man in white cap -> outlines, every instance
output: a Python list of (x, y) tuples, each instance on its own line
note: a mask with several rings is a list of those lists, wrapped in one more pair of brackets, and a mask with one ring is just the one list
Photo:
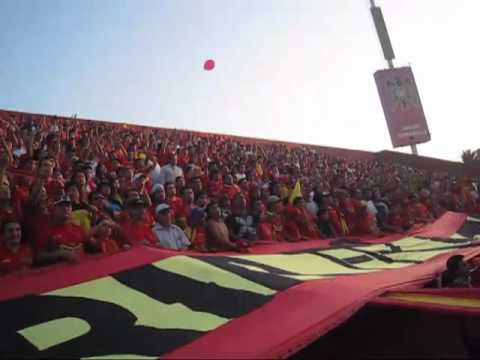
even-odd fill
[(152, 230), (158, 242), (160, 247), (175, 250), (182, 250), (186, 249), (190, 246), (190, 242), (181, 228), (173, 224), (172, 223), (171, 209), (169, 205), (165, 203), (158, 205), (156, 209), (156, 224), (153, 226)]

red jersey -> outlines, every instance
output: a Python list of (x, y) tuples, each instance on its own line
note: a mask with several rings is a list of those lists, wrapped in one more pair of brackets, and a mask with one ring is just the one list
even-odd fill
[(345, 215), (345, 219), (349, 227), (353, 227), (355, 223), (356, 219), (356, 208), (354, 202), (350, 199), (344, 199), (342, 202), (342, 211), (343, 209)]
[(183, 199), (179, 197), (175, 196), (171, 199), (167, 199), (166, 202), (173, 210), (175, 212), (171, 214), (173, 219), (177, 217), (182, 211), (184, 206)]
[(119, 251), (119, 247), (117, 241), (116, 243), (115, 239), (109, 238), (107, 239), (101, 240), (101, 252), (105, 254), (109, 254), (114, 253)]
[[(155, 222), (155, 209), (156, 205), (155, 205), (146, 210), (145, 217), (145, 222), (149, 225), (153, 225)], [(122, 210), (124, 211), (121, 211), (118, 218), (118, 222), (121, 224), (126, 223), (130, 221), (130, 218), (129, 214), (127, 210)], [(172, 212), (172, 216), (173, 218), (173, 214)]]
[(235, 195), (241, 191), (237, 184), (233, 184), (231, 185), (224, 185), (223, 188), (223, 193), (227, 194), (227, 195), (231, 201), (235, 196)]
[[(341, 221), (341, 217), (339, 213), (335, 208), (331, 207), (328, 208), (329, 216), (329, 220), (331, 224), (334, 228), (337, 234), (344, 234), (344, 233)], [(357, 219), (355, 216), (354, 225), (357, 221)]]
[(313, 216), (309, 210), (305, 208), (300, 208), (301, 215), (302, 217), (305, 221), (300, 223), (299, 225), (301, 234), (305, 237), (309, 239), (320, 239), (321, 237), (320, 233), (315, 222), (315, 220)]
[(183, 206), (178, 213), (175, 213), (175, 218), (183, 218), (188, 219), (190, 216), (192, 209), (196, 208), (197, 206), (193, 204), (184, 204)]
[(267, 223), (260, 223), (257, 227), (257, 239), (260, 240), (270, 241), (274, 241), (274, 237), (273, 224), (271, 223), (265, 222)]
[(374, 215), (370, 213), (366, 213), (364, 217), (358, 217), (354, 228), (354, 235), (365, 235), (372, 234), (372, 228), (374, 224)]
[(4, 273), (8, 273), (14, 271), (22, 269), (24, 267), (30, 266), (32, 262), (32, 253), (31, 248), (27, 245), (21, 244), (19, 248), (16, 252), (12, 252), (11, 250), (4, 246), (0, 246), (0, 274)]
[(218, 181), (210, 180), (208, 183), (208, 191), (211, 196), (217, 196), (222, 192), (223, 188), (223, 181), (219, 180)]
[(415, 204), (414, 208), (415, 212), (415, 215), (420, 218), (425, 218), (429, 216), (429, 212), (427, 208), (424, 204), (420, 203), (416, 204)]
[(203, 226), (199, 226), (195, 228), (194, 228), (192, 232), (191, 239), (190, 238), (192, 248), (199, 251), (202, 251), (207, 249), (207, 235), (206, 228)]
[(86, 239), (86, 235), (82, 227), (71, 223), (59, 225), (53, 225), (45, 231), (44, 235), (39, 238), (35, 248), (38, 252), (55, 250), (59, 249), (71, 251), (81, 256), (84, 254), (83, 244)]
[(127, 221), (122, 224), (122, 228), (125, 239), (129, 244), (134, 245), (142, 245), (140, 244), (146, 245), (157, 246), (157, 241), (153, 233), (150, 225), (144, 222), (139, 224), (133, 223)]

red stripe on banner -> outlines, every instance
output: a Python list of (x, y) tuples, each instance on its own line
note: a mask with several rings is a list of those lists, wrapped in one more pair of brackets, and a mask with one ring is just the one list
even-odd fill
[(452, 235), (456, 233), (463, 225), (467, 218), (467, 214), (461, 213), (447, 212), (434, 223), (426, 226), (417, 231), (411, 234), (415, 236), (430, 237), (447, 237)]
[[(64, 263), (41, 268), (33, 269), (23, 273), (19, 272), (5, 276), (0, 279), (0, 301), (12, 298), (20, 297), (25, 295), (42, 293), (88, 281), (108, 275), (123, 270), (147, 264), (172, 256), (178, 255), (178, 252), (157, 249), (150, 247), (138, 246), (127, 251), (105, 256), (92, 256), (87, 258), (78, 264), (69, 265)], [(115, 256), (115, 261), (112, 261), (112, 256)]]
[[(163, 357), (169, 359), (199, 358), (203, 359), (212, 358), (218, 359), (227, 358), (285, 358), (307, 346), (318, 338), (344, 322), (369, 301), (389, 290), (406, 285), (420, 282), (424, 283), (433, 279), (439, 269), (452, 254), (448, 253), (440, 255), (424, 263), (400, 269), (383, 271), (368, 274), (341, 276), (331, 279), (324, 279), (306, 282), (278, 294), (266, 305), (244, 316), (234, 320), (187, 345)], [(470, 257), (480, 253), (479, 249), (464, 249), (457, 252)]]

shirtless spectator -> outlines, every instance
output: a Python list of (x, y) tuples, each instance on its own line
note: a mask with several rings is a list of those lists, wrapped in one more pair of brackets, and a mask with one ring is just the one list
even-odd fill
[(221, 217), (220, 208), (216, 202), (211, 202), (207, 208), (207, 223), (206, 227), (207, 233), (207, 243), (210, 250), (217, 251), (238, 251), (242, 248), (236, 244), (229, 239), (229, 230)]

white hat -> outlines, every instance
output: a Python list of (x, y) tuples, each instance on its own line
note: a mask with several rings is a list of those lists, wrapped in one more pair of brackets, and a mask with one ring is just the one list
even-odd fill
[(135, 174), (133, 178), (133, 181), (136, 181), (142, 177), (145, 177), (146, 179), (146, 175), (142, 173), (137, 173), (139, 174)]
[(155, 193), (156, 191), (160, 190), (164, 191), (164, 186), (161, 184), (158, 183), (154, 185), (153, 186), (151, 190), (151, 194)]
[(170, 206), (168, 204), (164, 203), (160, 204), (156, 207), (156, 209), (155, 213), (157, 214), (166, 210), (169, 210), (170, 208)]

